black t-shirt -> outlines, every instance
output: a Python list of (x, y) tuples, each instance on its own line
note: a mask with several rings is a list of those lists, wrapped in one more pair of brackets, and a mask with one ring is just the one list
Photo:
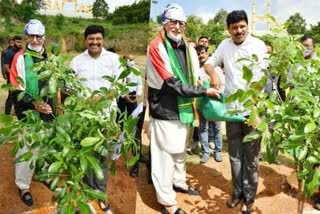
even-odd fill
[(4, 56), (4, 64), (8, 64), (9, 66), (9, 68), (11, 68), (11, 64), (16, 53), (18, 52), (15, 48), (11, 47), (10, 47)]

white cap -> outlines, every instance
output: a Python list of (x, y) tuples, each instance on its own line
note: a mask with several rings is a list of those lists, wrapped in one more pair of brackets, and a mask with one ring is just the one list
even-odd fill
[(164, 25), (165, 24), (170, 21), (168, 20), (171, 19), (180, 21), (185, 22), (186, 22), (186, 15), (185, 17), (184, 12), (182, 8), (182, 7), (177, 4), (173, 3), (169, 3), (160, 15), (160, 18)]
[(35, 19), (30, 19), (32, 20), (29, 20), (25, 27), (24, 31), (25, 35), (39, 35), (44, 36), (45, 34), (45, 27), (39, 20)]

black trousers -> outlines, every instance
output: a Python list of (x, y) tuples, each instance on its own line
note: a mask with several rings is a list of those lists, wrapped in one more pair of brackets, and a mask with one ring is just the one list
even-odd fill
[(256, 194), (258, 183), (259, 159), (258, 154), (259, 156), (261, 142), (261, 138), (254, 140), (249, 142), (243, 143), (243, 138), (248, 134), (253, 131), (253, 128), (241, 122), (227, 122), (226, 127), (228, 142), (228, 147), (229, 157), (231, 165), (232, 176), (233, 190), (233, 194), (237, 197), (243, 195), (245, 201), (249, 204), (253, 202)]
[[(12, 95), (9, 89), (8, 94), (8, 96), (5, 103), (5, 114), (9, 115), (10, 113), (11, 115), (11, 110), (14, 103), (14, 101), (15, 97), (13, 96)], [(8, 74), (7, 77), (7, 83), (10, 84), (10, 79), (8, 78), (10, 78)]]

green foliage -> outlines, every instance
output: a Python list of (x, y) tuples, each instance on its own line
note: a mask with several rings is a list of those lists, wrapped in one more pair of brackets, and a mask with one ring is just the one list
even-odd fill
[(148, 23), (149, 19), (150, 7), (150, 0), (143, 0), (138, 2), (135, 2), (131, 5), (127, 5), (119, 7), (111, 14), (109, 15), (109, 19), (112, 20), (112, 24), (116, 25), (123, 24), (144, 23)]
[[(256, 129), (256, 131), (245, 137), (245, 142), (263, 136), (263, 142), (266, 146), (267, 150), (267, 158), (268, 162), (272, 163), (275, 157), (275, 147), (278, 147), (280, 151), (284, 152), (286, 150), (293, 149), (298, 151), (295, 158), (295, 163), (298, 167), (297, 177), (305, 182), (305, 195), (309, 198), (314, 190), (319, 184), (319, 170), (313, 172), (313, 164), (319, 163), (319, 159), (320, 145), (319, 141), (320, 135), (320, 123), (319, 119), (320, 113), (320, 105), (318, 101), (320, 97), (320, 71), (319, 60), (313, 59), (305, 60), (303, 56), (303, 48), (299, 41), (299, 37), (290, 36), (286, 31), (276, 29), (272, 32), (277, 36), (273, 38), (269, 38), (274, 47), (274, 51), (268, 57), (269, 66), (267, 70), (262, 70), (266, 75), (259, 81), (253, 84), (245, 91), (238, 91), (227, 99), (230, 102), (236, 100), (243, 102), (246, 109), (252, 111), (249, 120), (249, 124), (253, 123), (254, 119), (257, 115), (261, 115), (262, 121)], [(266, 78), (273, 76), (281, 76), (280, 86), (284, 91), (293, 83), (299, 86), (291, 91), (287, 94), (287, 99), (282, 101), (278, 91), (274, 91), (268, 96), (263, 90), (266, 83)], [(251, 68), (258, 64), (257, 56), (252, 56), (251, 59), (240, 59), (249, 61), (251, 66), (243, 67), (243, 78), (249, 83), (252, 76)], [(289, 76), (288, 72), (290, 67), (292, 67), (294, 76)], [(317, 54), (319, 57), (319, 51), (316, 47)], [(300, 65), (300, 69), (297, 69), (297, 65)], [(287, 21), (287, 26), (291, 23)]]
[(299, 14), (301, 13), (295, 13), (294, 15), (290, 16), (288, 20), (291, 20), (292, 22), (290, 26), (288, 26), (288, 33), (292, 35), (304, 34), (306, 30), (306, 24), (305, 19)]
[[(51, 55), (48, 59), (34, 65), (33, 72), (38, 72), (38, 79), (46, 81), (47, 85), (40, 92), (41, 96), (52, 98), (58, 88), (68, 94), (64, 105), (58, 106), (63, 110), (63, 114), (56, 116), (55, 120), (49, 123), (33, 117), (34, 110), (25, 111), (26, 119), (17, 121), (9, 115), (1, 115), (0, 118), (5, 127), (0, 129), (0, 138), (1, 142), (7, 141), (11, 143), (16, 143), (11, 155), (14, 156), (27, 142), (29, 151), (16, 158), (16, 162), (32, 160), (30, 166), (36, 168), (35, 178), (42, 181), (52, 179), (50, 187), (57, 195), (53, 197), (54, 201), (58, 200), (58, 213), (74, 213), (75, 208), (74, 201), (83, 213), (89, 213), (89, 208), (86, 204), (86, 196), (90, 199), (107, 199), (105, 193), (92, 189), (81, 181), (88, 172), (88, 168), (92, 168), (95, 174), (99, 179), (103, 179), (102, 166), (106, 163), (101, 163), (94, 155), (110, 157), (107, 162), (111, 162), (111, 174), (115, 174), (114, 162), (122, 154), (128, 166), (134, 164), (138, 159), (136, 155), (129, 160), (128, 155), (132, 148), (138, 150), (134, 141), (134, 128), (138, 118), (129, 117), (117, 122), (117, 110), (110, 105), (120, 95), (128, 93), (123, 81), (125, 75), (115, 78), (106, 75), (104, 78), (111, 82), (113, 86), (111, 89), (103, 88), (93, 91), (83, 87), (79, 78), (68, 66), (64, 65), (64, 57)], [(32, 149), (40, 149), (38, 158), (34, 157)], [(120, 56), (121, 67), (125, 68), (126, 63)], [(110, 109), (110, 116), (106, 114), (104, 109)], [(129, 69), (124, 69), (123, 73), (130, 73)], [(98, 103), (93, 101), (93, 97), (98, 98)], [(126, 124), (122, 130), (120, 123)], [(38, 98), (41, 103), (43, 98)], [(62, 185), (57, 186), (61, 181)]]
[(31, 19), (32, 18), (34, 18), (34, 14), (36, 14), (37, 10), (43, 7), (44, 3), (42, 0), (25, 0), (21, 1), (20, 5), (15, 5), (15, 13), (16, 17), (22, 21), (26, 21), (25, 22)]
[(56, 15), (54, 19), (55, 19), (55, 24), (58, 29), (61, 30), (64, 26), (65, 17), (61, 14), (57, 14), (59, 15)]
[(92, 12), (93, 16), (93, 17), (98, 18), (100, 17), (104, 19), (107, 19), (108, 13), (109, 8), (108, 5), (105, 0), (96, 0), (93, 4)]
[[(187, 24), (185, 28), (185, 35), (195, 41), (202, 35), (204, 35), (208, 36), (210, 45), (214, 45), (216, 47), (226, 38), (225, 31), (225, 24), (219, 24), (215, 23), (214, 19), (210, 19), (207, 24), (203, 23), (201, 18), (196, 16), (190, 15), (192, 16), (188, 16), (187, 20)], [(221, 12), (215, 16), (221, 17), (223, 13), (223, 10), (222, 12), (218, 11)], [(222, 21), (217, 21), (220, 22)]]
[(156, 23), (161, 25), (162, 23), (162, 21), (159, 14), (157, 17), (157, 18), (156, 22), (158, 22)]
[(0, 1), (0, 14), (5, 17), (5, 22), (6, 30), (10, 32), (11, 30), (11, 17), (13, 16), (14, 10), (12, 6), (15, 2), (14, 0), (4, 0)]
[(217, 13), (214, 18), (213, 20), (214, 24), (226, 26), (226, 21), (228, 13), (227, 11), (221, 8)]
[(320, 41), (320, 33), (319, 35), (320, 29), (320, 22), (319, 22), (315, 25), (311, 25), (311, 26), (310, 30), (308, 30), (304, 33), (307, 35), (309, 35), (313, 37), (314, 43), (318, 43), (319, 45)]

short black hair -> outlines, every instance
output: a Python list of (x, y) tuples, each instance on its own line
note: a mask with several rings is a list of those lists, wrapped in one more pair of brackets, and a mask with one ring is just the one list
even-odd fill
[(14, 41), (18, 40), (22, 40), (22, 37), (17, 35), (13, 36), (11, 40)]
[(209, 40), (209, 38), (207, 36), (203, 35), (198, 38), (198, 43), (201, 39), (205, 39)]
[(99, 25), (91, 25), (87, 27), (84, 33), (85, 40), (89, 34), (92, 34), (101, 33), (104, 39), (104, 30), (103, 26)]
[(202, 52), (200, 51), (205, 50), (207, 53), (208, 48), (202, 45), (197, 45), (195, 49), (197, 52)]
[(11, 41), (13, 41), (11, 37), (8, 41), (8, 43), (9, 45)]
[(312, 41), (313, 46), (316, 46), (314, 44), (314, 40), (312, 36), (308, 35), (305, 35), (301, 37), (300, 42), (301, 43), (307, 40), (307, 39), (311, 39)]
[(228, 29), (231, 24), (239, 22), (243, 20), (248, 24), (248, 18), (246, 12), (243, 10), (236, 10), (232, 11), (232, 12), (228, 14), (226, 22), (227, 22), (227, 28), (228, 26)]

